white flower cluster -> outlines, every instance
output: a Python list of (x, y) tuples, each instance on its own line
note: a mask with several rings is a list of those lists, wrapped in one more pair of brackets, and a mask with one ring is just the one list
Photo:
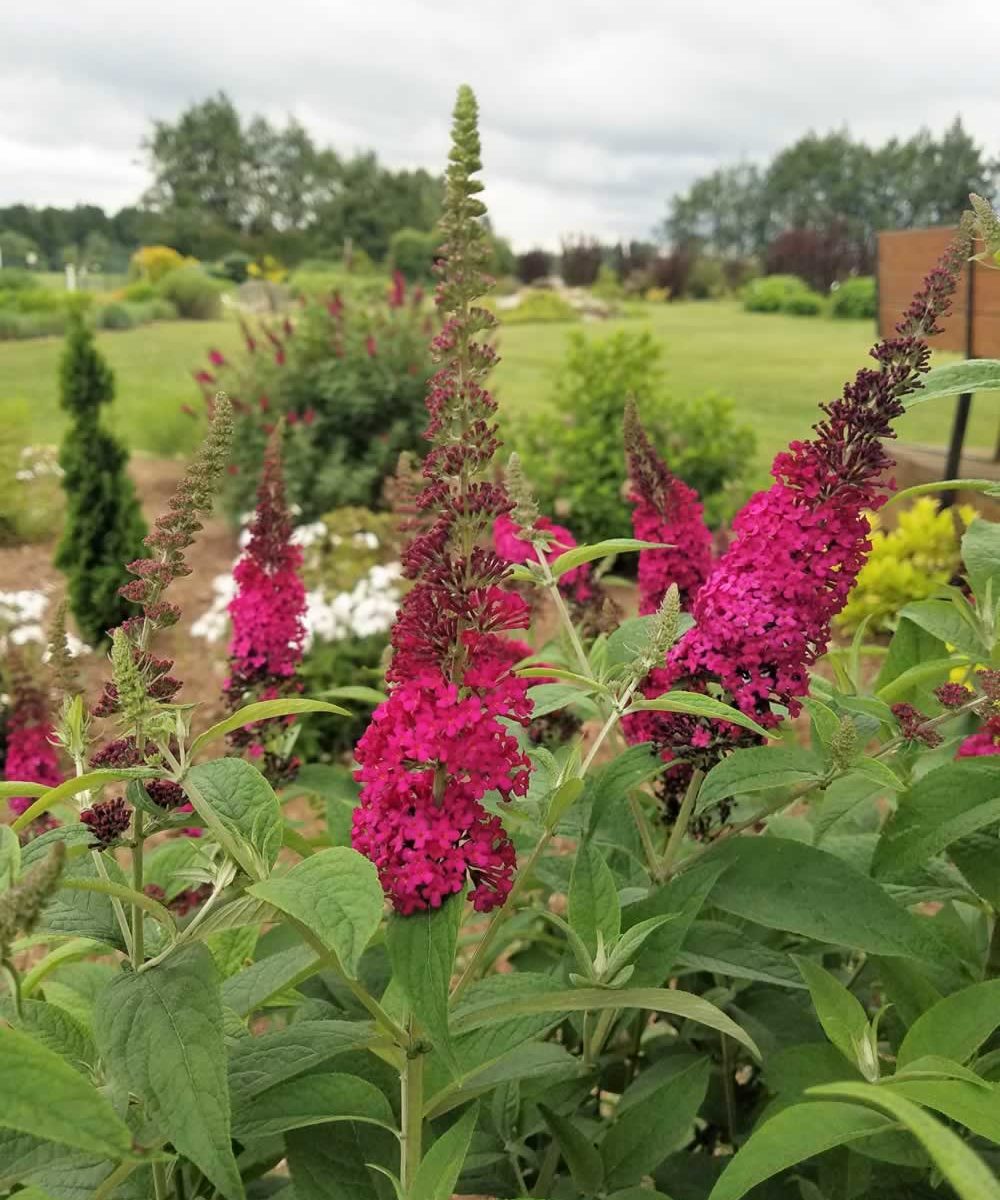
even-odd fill
[[(15, 591), (0, 591), (0, 646), (6, 637), (12, 645), (22, 645), (30, 643), (45, 644), (48, 636), (43, 622), (49, 605), (49, 596), (42, 590), (19, 590)], [(67, 633), (67, 643), (70, 654), (75, 657), (88, 651), (88, 646), (71, 633)]]
[(20, 451), (19, 465), (14, 478), (21, 482), (31, 482), (39, 478), (52, 477), (62, 477), (63, 471), (59, 465), (56, 453), (51, 447), (39, 446), (26, 446)]
[[(327, 642), (386, 633), (394, 620), (401, 598), (402, 568), (399, 563), (374, 564), (352, 590), (333, 594), (321, 586), (306, 592), (306, 649), (316, 640)], [(235, 596), (236, 586), (231, 572), (213, 579), (214, 600), (211, 607), (191, 625), (191, 635), (213, 643), (223, 641), (229, 630), (228, 606)], [(292, 540), (305, 548), (328, 539), (335, 545), (343, 541), (338, 535), (332, 537), (322, 521), (296, 526)], [(370, 549), (378, 548), (378, 538), (370, 531), (352, 535), (355, 543)], [(249, 535), (245, 529), (240, 539), (241, 547), (246, 545)]]

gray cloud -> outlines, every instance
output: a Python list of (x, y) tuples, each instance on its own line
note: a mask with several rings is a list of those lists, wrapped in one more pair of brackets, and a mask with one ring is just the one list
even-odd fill
[(583, 230), (607, 237), (645, 236), (661, 216), (669, 195), (712, 166), (742, 158), (760, 161), (807, 130), (843, 126), (870, 140), (911, 133), (923, 124), (940, 131), (958, 112), (992, 154), (1000, 150), (1000, 92), (995, 83), (1000, 10), (979, 0), (956, 0), (944, 8), (925, 0), (842, 0), (805, 5), (797, 0), (745, 0), (696, 4), (660, 0), (509, 0), (488, 9), (468, 0), (268, 0), (173, 0), (169, 6), (110, 0), (38, 0), (0, 10), (0, 202), (100, 203), (113, 207), (134, 201), (147, 181), (139, 145), (153, 119), (172, 117), (187, 104), (225, 88), (244, 112), (259, 111), (278, 119), (292, 112), (319, 138), (344, 152), (371, 147), (392, 164), (440, 169), (446, 152), (448, 113), (456, 83), (466, 80), (477, 89), (482, 110), (487, 193), (496, 226), (521, 246)]

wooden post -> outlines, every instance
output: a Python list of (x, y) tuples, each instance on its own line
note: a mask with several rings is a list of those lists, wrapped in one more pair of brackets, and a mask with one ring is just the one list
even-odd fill
[[(972, 393), (962, 393), (957, 400), (943, 478), (956, 479), (960, 477), (962, 451), (971, 409)], [(968, 360), (976, 356), (974, 348), (975, 263), (971, 260), (966, 267), (967, 276), (966, 281), (965, 356)], [(941, 492), (940, 509), (951, 507), (955, 502), (957, 494), (953, 489)]]

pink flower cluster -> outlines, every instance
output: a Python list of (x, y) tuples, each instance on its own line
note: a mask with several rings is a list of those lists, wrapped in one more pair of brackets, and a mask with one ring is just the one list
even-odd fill
[(487, 814), (479, 801), (493, 789), (504, 799), (526, 793), (530, 763), (502, 722), (503, 717), (528, 721), (531, 706), (522, 687), (509, 673), (509, 662), (498, 656), (490, 659), (479, 650), (475, 670), (467, 673), (461, 688), (433, 670), (422, 672), (395, 687), (389, 700), (378, 709), (358, 748), (359, 778), (367, 801), (356, 812), (353, 846), (376, 863), (383, 885), (402, 914), (440, 905), (447, 896), (461, 891), (468, 876), (474, 884), (470, 897), (477, 911), (489, 911), (510, 888), (515, 864), (514, 850), (498, 817)]
[(633, 505), (632, 523), (635, 536), (638, 540), (664, 544), (664, 548), (640, 551), (638, 564), (639, 613), (650, 616), (658, 610), (670, 585), (677, 584), (682, 609), (688, 608), (708, 576), (712, 563), (712, 541), (697, 493), (672, 474), (653, 446), (641, 424), (634, 403), (626, 407), (624, 435), (630, 489), (628, 498)]
[[(402, 556), (404, 574), (415, 582), (403, 601), (392, 632), (393, 660), (387, 676), (392, 690), (355, 749), (361, 793), (353, 820), (352, 844), (375, 863), (384, 889), (403, 915), (438, 906), (472, 882), (471, 900), (484, 913), (503, 903), (512, 887), (516, 852), (498, 817), (489, 814), (481, 802), (489, 791), (503, 799), (526, 794), (530, 764), (505, 722), (528, 723), (527, 683), (511, 673), (523, 649), (504, 635), (528, 624), (528, 607), (521, 597), (503, 586), (511, 568), (501, 555), (485, 545), (497, 521), (513, 508), (504, 489), (482, 478), (497, 448), (496, 403), (484, 384), (497, 357), (489, 345), (475, 337), (496, 324), (491, 314), (474, 303), (487, 287), (482, 271), (490, 255), (478, 217), (483, 211), (471, 173), (479, 167), (477, 153), (454, 150), (449, 164), (437, 304), (449, 317), (431, 344), (439, 369), (429, 384), (427, 440), (433, 445), (423, 466), (424, 486), (415, 500), (418, 516), (408, 524), (412, 537)], [(456, 110), (456, 137), (465, 128)]]
[[(273, 437), (265, 456), (256, 509), (248, 544), (233, 572), (238, 591), (229, 606), (232, 628), (229, 650), (230, 675), (224, 686), (232, 710), (249, 702), (274, 698), (296, 689), (295, 675), (302, 658), (305, 635), (304, 615), (306, 608), (305, 588), (301, 577), (302, 549), (291, 542), (292, 524), (285, 500), (279, 445)], [(234, 745), (247, 746), (280, 774), (278, 761), (272, 762), (251, 725), (233, 735)]]
[[(524, 529), (505, 513), (494, 520), (493, 537), (496, 550), (502, 559), (511, 564), (521, 564), (537, 561), (537, 555), (530, 539), (526, 537)], [(566, 551), (573, 549), (579, 544), (568, 528), (557, 524), (547, 517), (541, 516), (534, 523), (535, 529), (549, 535), (550, 540), (544, 550), (546, 560), (551, 563)], [(581, 604), (586, 603), (593, 595), (590, 564), (582, 564), (562, 574), (558, 582), (559, 589), (570, 598)]]
[[(55, 787), (62, 781), (56, 750), (51, 740), (54, 732), (44, 694), (26, 674), (16, 670), (13, 682), (12, 708), (7, 723), (7, 740), (4, 773), (4, 780), (36, 783), (48, 787)], [(17, 817), (26, 811), (34, 801), (32, 797), (10, 797), (9, 808)]]
[(994, 716), (989, 718), (977, 732), (965, 738), (959, 746), (956, 757), (967, 757), (988, 756), (1000, 754), (1000, 716)]
[[(879, 366), (861, 370), (836, 401), (825, 407), (813, 441), (794, 442), (773, 463), (774, 485), (751, 499), (734, 520), (734, 540), (693, 600), (694, 628), (671, 650), (665, 667), (652, 676), (644, 690), (650, 697), (673, 685), (703, 692), (711, 687), (767, 728), (781, 721), (776, 705), (795, 716), (808, 689), (809, 669), (828, 647), (831, 618), (842, 608), (870, 549), (867, 511), (881, 506), (888, 486), (883, 477), (892, 464), (881, 441), (893, 436), (891, 422), (905, 410), (900, 399), (920, 386), (920, 375), (927, 370), (930, 351), (924, 338), (939, 331), (936, 321), (948, 311), (964, 252), (956, 244), (930, 274), (896, 329), (897, 337), (877, 344), (871, 353)], [(707, 766), (718, 754), (717, 740), (740, 731), (717, 726), (696, 736), (700, 721), (666, 715), (633, 723), (629, 736), (653, 739), (668, 760), (683, 759)]]

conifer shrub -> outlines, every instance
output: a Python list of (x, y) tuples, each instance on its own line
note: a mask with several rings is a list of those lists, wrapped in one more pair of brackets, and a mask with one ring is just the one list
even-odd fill
[(70, 325), (60, 367), (61, 404), (71, 420), (62, 445), (60, 460), (67, 503), (65, 524), (56, 555), (56, 565), (66, 574), (68, 602), (82, 637), (95, 646), (104, 640), (108, 630), (122, 621), (130, 609), (117, 590), (128, 580), (124, 565), (139, 555), (146, 529), (132, 483), (127, 474), (128, 452), (102, 424), (100, 410), (114, 398), (114, 379), (111, 369), (95, 347), (92, 332), (79, 312), (70, 317)]

